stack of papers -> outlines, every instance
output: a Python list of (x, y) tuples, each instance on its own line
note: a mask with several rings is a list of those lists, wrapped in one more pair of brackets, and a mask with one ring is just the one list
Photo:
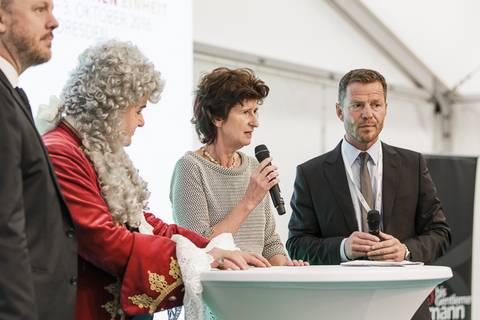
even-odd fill
[(356, 266), (365, 267), (363, 266), (370, 267), (399, 267), (417, 265), (422, 265), (425, 263), (421, 262), (417, 262), (409, 261), (405, 260), (400, 262), (388, 261), (382, 261), (362, 260), (352, 260), (354, 261), (350, 261), (341, 263), (341, 266), (349, 266), (358, 267)]

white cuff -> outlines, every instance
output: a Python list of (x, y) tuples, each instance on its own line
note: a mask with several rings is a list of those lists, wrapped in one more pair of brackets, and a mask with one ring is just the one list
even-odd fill
[(185, 289), (184, 302), (186, 320), (199, 319), (203, 319), (203, 305), (201, 297), (203, 290), (200, 279), (200, 274), (211, 269), (210, 265), (213, 261), (213, 257), (206, 253), (215, 247), (227, 250), (239, 250), (236, 246), (230, 233), (224, 233), (217, 236), (210, 241), (206, 248), (202, 249), (197, 247), (186, 237), (177, 234), (172, 236), (171, 239), (176, 242), (176, 250), (177, 258), (181, 271)]
[(349, 259), (348, 259), (345, 253), (345, 242), (347, 239), (348, 238), (344, 238), (341, 243), (340, 248), (340, 258), (341, 262), (346, 262), (351, 260)]

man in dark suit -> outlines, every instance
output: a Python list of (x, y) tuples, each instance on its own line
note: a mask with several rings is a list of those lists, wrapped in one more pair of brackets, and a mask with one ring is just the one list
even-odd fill
[(34, 125), (28, 100), (22, 90), (17, 88), (18, 76), (29, 67), (48, 61), (51, 55), (52, 32), (59, 25), (52, 14), (52, 0), (0, 0), (0, 7), (0, 265), (0, 319), (73, 319), (76, 288), (77, 260), (75, 234), (69, 212), (63, 200), (45, 149)]
[[(314, 264), (335, 264), (354, 259), (389, 260), (400, 261), (405, 259), (430, 263), (445, 253), (451, 241), (450, 230), (424, 159), (421, 154), (382, 143), (379, 139), (387, 109), (387, 85), (383, 76), (376, 71), (363, 69), (349, 71), (340, 81), (338, 102), (336, 106), (337, 117), (344, 123), (346, 135), (335, 149), (298, 166), (291, 204), (292, 210), (287, 247), (292, 259), (302, 259)], [(368, 213), (372, 210), (379, 210), (382, 230), (378, 238), (368, 233)], [(428, 308), (425, 302), (412, 319), (431, 319)]]

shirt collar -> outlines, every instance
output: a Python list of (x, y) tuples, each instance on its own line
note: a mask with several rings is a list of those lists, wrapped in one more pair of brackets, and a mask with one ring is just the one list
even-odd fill
[(19, 78), (19, 76), (17, 72), (13, 66), (4, 58), (0, 56), (0, 69), (5, 75), (8, 80), (12, 86), (14, 88), (18, 86)]
[[(364, 150), (359, 150), (354, 146), (349, 143), (344, 137), (342, 141), (342, 143), (341, 147), (343, 151), (343, 153), (346, 157), (347, 162), (349, 165), (351, 167), (358, 156)], [(381, 146), (381, 142), (380, 139), (376, 139), (378, 140), (367, 150), (366, 151), (369, 155), (375, 165), (377, 165), (378, 160), (379, 158), (379, 154)]]

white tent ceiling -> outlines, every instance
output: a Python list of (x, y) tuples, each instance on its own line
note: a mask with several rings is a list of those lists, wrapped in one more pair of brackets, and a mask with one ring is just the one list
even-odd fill
[(480, 9), (480, 1), (472, 0), (424, 0), (420, 1), (410, 0), (395, 1), (373, 0), (361, 0), (373, 14), (377, 16), (429, 69), (451, 89), (456, 87), (458, 93), (463, 95), (480, 94), (480, 39), (478, 35), (480, 28), (480, 20), (478, 16)]
[[(472, 118), (476, 120), (480, 98), (480, 69), (480, 44), (476, 35), (480, 22), (475, 15), (480, 11), (480, 0), (410, 0), (396, 1), (374, 0), (298, 0), (294, 2), (287, 0), (229, 0), (194, 0), (194, 26), (193, 31), (196, 51), (219, 57), (234, 57), (240, 60), (291, 70), (312, 70), (331, 78), (354, 68), (364, 67), (379, 70), (385, 75), (391, 85), (400, 92), (408, 92), (408, 96), (420, 95), (426, 99), (435, 112), (435, 134), (439, 143), (438, 152), (453, 151), (453, 131), (464, 128), (455, 125), (460, 113), (470, 112)], [(203, 51), (198, 48), (209, 48)], [(456, 89), (453, 96), (452, 89)]]

